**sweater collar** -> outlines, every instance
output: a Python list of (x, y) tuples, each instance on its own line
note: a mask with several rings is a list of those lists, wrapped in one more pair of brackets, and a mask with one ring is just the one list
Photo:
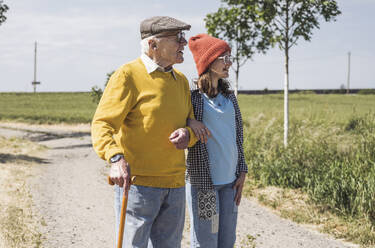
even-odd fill
[(176, 77), (172, 66), (169, 70), (166, 70), (155, 63), (150, 57), (143, 53), (142, 53), (140, 57), (142, 61), (145, 66), (148, 73), (149, 74), (157, 70), (163, 72), (170, 72), (175, 80), (176, 80)]

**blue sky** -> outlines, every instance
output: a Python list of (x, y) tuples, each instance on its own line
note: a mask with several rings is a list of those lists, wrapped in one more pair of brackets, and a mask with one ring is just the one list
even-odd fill
[[(106, 78), (106, 74), (140, 55), (140, 44), (139, 23), (145, 18), (156, 15), (170, 15), (191, 24), (192, 28), (186, 35), (188, 37), (205, 31), (203, 20), (206, 14), (217, 10), (221, 1), (207, 0), (200, 1), (140, 0), (135, 1), (115, 0), (66, 0), (62, 1), (40, 0), (3, 0), (11, 9), (6, 13), (7, 21), (0, 26), (0, 92), (9, 91), (32, 91), (34, 42), (38, 41), (38, 65), (37, 80), (42, 82), (37, 91), (89, 91), (93, 85), (103, 86)], [(337, 0), (343, 15), (338, 17), (336, 22), (321, 23), (321, 28), (315, 30), (311, 42), (301, 40), (290, 50), (290, 89), (338, 88), (347, 82), (347, 53), (351, 51), (351, 88), (375, 88), (375, 34), (374, 30), (375, 20), (375, 0)], [(284, 57), (280, 50), (275, 48), (268, 51), (266, 55), (257, 55), (240, 69), (239, 89), (282, 89), (284, 76)], [(189, 49), (185, 47), (185, 63), (176, 66), (190, 80), (197, 77), (194, 63)], [(234, 83), (234, 74), (232, 70), (230, 79)]]

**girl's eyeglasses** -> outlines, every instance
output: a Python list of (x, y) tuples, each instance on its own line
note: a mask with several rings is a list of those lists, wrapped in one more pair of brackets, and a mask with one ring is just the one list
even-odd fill
[(233, 63), (234, 62), (234, 58), (230, 55), (226, 55), (218, 57), (218, 59), (222, 59), (226, 65), (229, 64)]

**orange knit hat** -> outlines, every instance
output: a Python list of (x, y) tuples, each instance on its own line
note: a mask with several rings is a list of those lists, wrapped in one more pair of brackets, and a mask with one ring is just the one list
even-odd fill
[(195, 61), (199, 76), (206, 71), (210, 64), (218, 57), (224, 53), (231, 50), (227, 42), (217, 38), (210, 36), (206, 34), (199, 34), (190, 38), (188, 44), (191, 51), (193, 55)]

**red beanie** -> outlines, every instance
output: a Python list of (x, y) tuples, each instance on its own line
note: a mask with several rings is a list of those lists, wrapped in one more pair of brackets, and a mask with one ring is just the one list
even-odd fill
[(217, 38), (210, 36), (206, 34), (199, 34), (194, 36), (189, 39), (189, 47), (193, 55), (195, 61), (199, 76), (206, 71), (210, 64), (218, 57), (224, 53), (231, 50), (227, 42)]

